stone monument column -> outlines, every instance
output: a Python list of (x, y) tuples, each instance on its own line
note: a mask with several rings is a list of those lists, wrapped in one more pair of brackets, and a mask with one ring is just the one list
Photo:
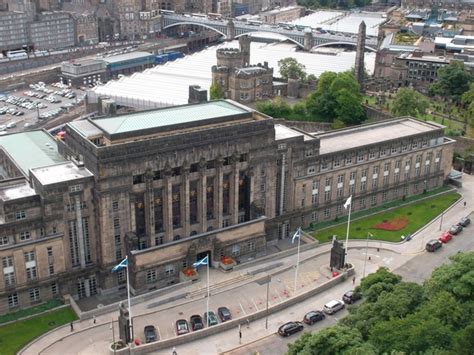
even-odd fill
[(357, 45), (356, 49), (355, 70), (355, 76), (360, 86), (361, 91), (364, 91), (364, 79), (365, 73), (364, 60), (364, 56), (366, 37), (366, 25), (364, 21), (362, 21), (359, 26)]

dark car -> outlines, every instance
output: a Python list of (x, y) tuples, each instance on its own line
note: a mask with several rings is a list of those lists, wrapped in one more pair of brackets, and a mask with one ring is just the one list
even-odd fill
[(177, 335), (181, 335), (189, 333), (189, 328), (188, 323), (185, 319), (181, 319), (176, 321), (176, 331)]
[(218, 308), (217, 312), (222, 322), (224, 322), (232, 319), (231, 313), (227, 307), (222, 307)]
[(284, 336), (288, 336), (303, 330), (304, 326), (302, 322), (294, 321), (295, 322), (290, 322), (286, 323), (279, 327), (278, 332), (279, 335)]
[(305, 323), (309, 325), (311, 325), (315, 323), (324, 319), (325, 319), (325, 314), (321, 311), (310, 311), (304, 316), (303, 321)]
[(343, 295), (342, 300), (347, 304), (352, 304), (358, 300), (362, 298), (362, 296), (360, 293), (353, 290), (350, 290)]
[(471, 222), (470, 218), (468, 217), (463, 217), (460, 219), (459, 226), (460, 224), (463, 228), (464, 227), (468, 226)]
[(159, 340), (157, 334), (156, 328), (152, 325), (148, 325), (144, 327), (145, 342), (148, 343), (153, 342)]
[(199, 315), (192, 315), (190, 318), (191, 329), (194, 331), (199, 330), (204, 328), (204, 324), (201, 316)]
[(426, 250), (429, 252), (433, 252), (442, 247), (442, 243), (438, 240), (434, 239), (432, 240), (430, 240), (426, 245)]
[(204, 316), (204, 320), (206, 324), (207, 322), (207, 326), (211, 326), (216, 325), (218, 324), (218, 320), (216, 315), (213, 311), (209, 311), (207, 315), (205, 312)]
[(453, 234), (451, 235), (456, 235), (460, 233), (463, 229), (463, 226), (459, 224), (456, 224), (450, 227), (452, 228), (449, 229), (449, 233)]

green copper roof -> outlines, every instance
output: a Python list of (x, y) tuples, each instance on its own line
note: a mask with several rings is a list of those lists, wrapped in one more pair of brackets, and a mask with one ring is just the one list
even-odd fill
[(114, 117), (94, 119), (93, 123), (109, 134), (116, 134), (139, 130), (161, 127), (217, 118), (250, 112), (250, 111), (226, 101), (215, 101), (199, 104), (180, 106), (123, 115)]
[(25, 176), (28, 176), (30, 169), (52, 165), (66, 161), (58, 152), (56, 143), (52, 137), (43, 131), (32, 131), (0, 136), (0, 145), (11, 157), (23, 172)]

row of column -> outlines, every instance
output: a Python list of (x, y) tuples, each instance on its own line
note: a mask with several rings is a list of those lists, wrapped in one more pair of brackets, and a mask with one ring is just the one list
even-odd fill
[[(185, 237), (189, 236), (191, 232), (190, 213), (190, 171), (188, 166), (181, 168), (180, 197), (180, 227), (173, 229), (173, 187), (172, 170), (169, 168), (165, 170), (163, 180), (163, 192), (162, 196), (164, 236), (165, 242), (173, 240), (175, 229), (182, 229), (181, 234)], [(155, 198), (153, 184), (153, 172), (150, 171), (145, 174), (145, 193), (144, 198), (145, 220), (145, 229), (149, 246), (154, 245), (155, 227), (155, 219), (154, 204)], [(198, 232), (206, 232), (208, 227), (207, 212), (207, 183), (208, 177), (206, 173), (207, 162), (203, 160), (199, 164), (199, 178), (197, 186), (197, 222), (200, 226)], [(223, 211), (224, 195), (223, 197), (224, 169), (223, 160), (216, 160), (216, 173), (213, 177), (213, 218), (218, 228), (222, 227), (224, 218)], [(239, 215), (239, 183), (240, 173), (238, 164), (235, 158), (231, 163), (232, 167), (229, 179), (229, 210), (230, 224), (237, 224)]]

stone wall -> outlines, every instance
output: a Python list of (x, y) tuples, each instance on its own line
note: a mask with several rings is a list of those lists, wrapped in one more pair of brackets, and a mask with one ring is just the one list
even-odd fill
[(299, 121), (291, 121), (283, 119), (277, 119), (279, 118), (273, 120), (277, 123), (284, 125), (288, 127), (292, 127), (297, 128), (309, 133), (314, 132), (323, 131), (327, 131), (331, 129), (331, 123), (321, 122)]
[(393, 119), (395, 117), (388, 113), (367, 105), (363, 105), (365, 111), (368, 119), (370, 120), (377, 121), (381, 121), (389, 119)]
[(459, 136), (455, 137), (449, 137), (456, 141), (454, 148), (455, 152), (459, 153), (463, 156), (468, 152), (474, 152), (474, 139), (465, 137), (463, 136)]
[(58, 78), (61, 71), (59, 66), (55, 67), (23, 74), (11, 75), (11, 76), (0, 78), (0, 87), (2, 91), (5, 90), (7, 91), (21, 88), (26, 87), (30, 84), (36, 83), (40, 81), (47, 83), (58, 81)]

